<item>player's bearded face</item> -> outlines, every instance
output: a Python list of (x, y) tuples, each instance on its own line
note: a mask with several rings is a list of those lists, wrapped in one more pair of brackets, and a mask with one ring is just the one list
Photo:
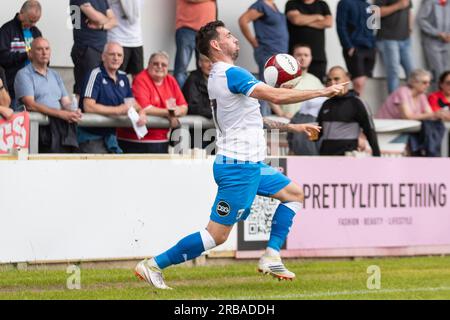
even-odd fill
[(239, 51), (240, 49), (238, 43), (234, 43), (230, 44), (229, 41), (222, 46), (222, 49), (225, 55), (229, 56), (234, 60), (232, 61), (236, 61), (239, 55)]
[(219, 43), (222, 50), (225, 55), (231, 57), (234, 61), (238, 59), (239, 53), (240, 48), (238, 39), (233, 36), (230, 31), (224, 28), (221, 28), (220, 32), (219, 30), (220, 36), (220, 43)]

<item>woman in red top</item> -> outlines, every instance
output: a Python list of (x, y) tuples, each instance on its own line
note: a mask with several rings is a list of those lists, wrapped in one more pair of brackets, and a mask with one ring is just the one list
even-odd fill
[[(164, 52), (160, 51), (151, 55), (147, 69), (138, 74), (134, 80), (132, 89), (135, 99), (144, 110), (147, 115), (168, 118), (172, 129), (179, 126), (178, 118), (187, 115), (187, 104), (179, 86), (174, 77), (168, 74), (169, 56)], [(125, 128), (120, 128), (117, 132), (120, 147), (127, 153), (168, 153), (170, 129), (156, 129), (150, 128), (148, 133), (144, 138), (139, 139), (133, 129)]]
[(441, 119), (445, 121), (450, 121), (450, 110), (449, 112), (450, 106), (450, 71), (446, 71), (440, 76), (439, 83), (439, 91), (430, 94), (428, 98), (431, 107), (434, 112), (439, 111), (441, 115)]

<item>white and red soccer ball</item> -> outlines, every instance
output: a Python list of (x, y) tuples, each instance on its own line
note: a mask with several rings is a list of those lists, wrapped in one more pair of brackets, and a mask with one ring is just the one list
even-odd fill
[(273, 87), (279, 87), (283, 84), (288, 84), (292, 86), (296, 86), (300, 80), (302, 74), (302, 70), (299, 62), (292, 56), (288, 54), (277, 54), (269, 58), (266, 63), (264, 69), (264, 74), (265, 82), (269, 85)]

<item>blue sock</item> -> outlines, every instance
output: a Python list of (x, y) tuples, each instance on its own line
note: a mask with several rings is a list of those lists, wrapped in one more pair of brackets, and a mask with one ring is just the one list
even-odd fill
[(161, 269), (167, 268), (169, 266), (182, 263), (195, 258), (201, 255), (205, 251), (213, 248), (216, 246), (214, 241), (210, 234), (205, 230), (192, 234), (184, 238), (178, 242), (175, 246), (163, 253), (159, 255), (154, 258), (156, 263), (159, 267)]
[(270, 238), (267, 246), (277, 251), (280, 251), (286, 239), (291, 227), (293, 223), (293, 219), (296, 213), (300, 208), (300, 203), (293, 202), (289, 203), (281, 203), (278, 207), (273, 217), (272, 222)]

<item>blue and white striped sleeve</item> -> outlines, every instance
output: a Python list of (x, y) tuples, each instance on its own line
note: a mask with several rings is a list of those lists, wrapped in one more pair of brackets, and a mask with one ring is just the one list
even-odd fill
[(226, 75), (227, 79), (228, 87), (231, 92), (235, 94), (243, 94), (247, 96), (250, 96), (254, 89), (260, 82), (260, 81), (255, 78), (251, 73), (244, 69), (239, 67), (232, 67), (226, 71)]
[(97, 100), (102, 83), (102, 80), (100, 68), (95, 68), (97, 69), (92, 70), (89, 76), (85, 81), (85, 85), (83, 89), (81, 94), (82, 98), (90, 98), (96, 100)]

